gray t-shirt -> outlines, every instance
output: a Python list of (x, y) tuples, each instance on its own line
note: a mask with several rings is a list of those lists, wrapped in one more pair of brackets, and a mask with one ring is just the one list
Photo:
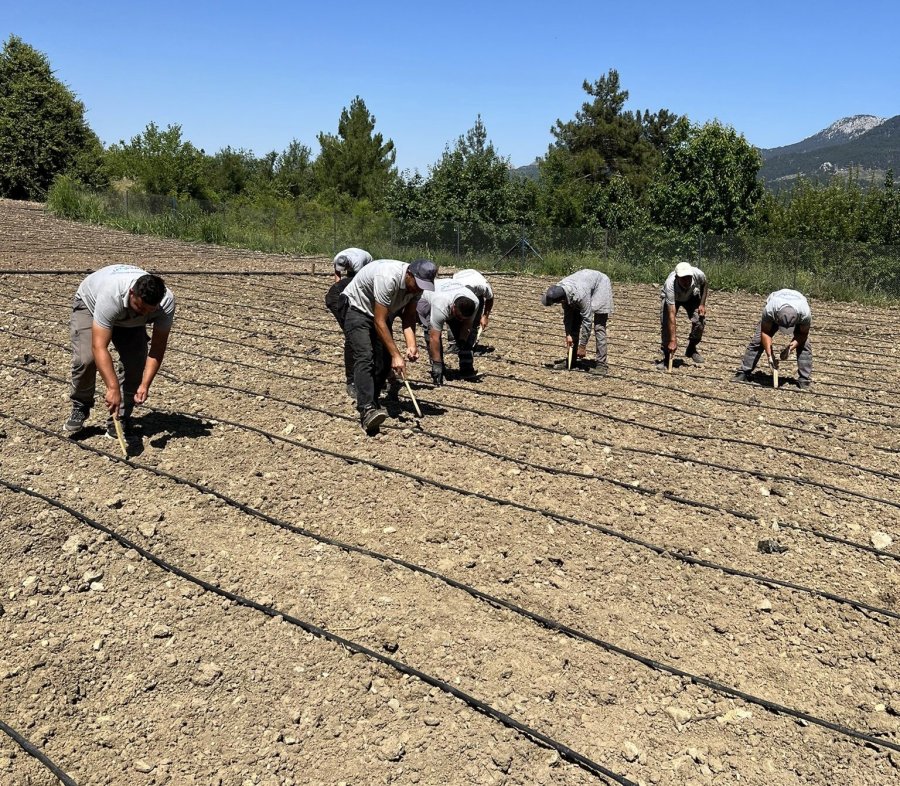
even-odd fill
[(371, 254), (364, 250), (357, 248), (348, 248), (336, 255), (333, 261), (334, 271), (340, 275), (351, 277), (359, 273), (362, 268), (373, 261)]
[(350, 306), (374, 319), (374, 307), (376, 303), (386, 306), (390, 315), (398, 313), (411, 301), (418, 299), (418, 293), (408, 292), (405, 287), (405, 275), (409, 266), (408, 263), (392, 260), (377, 260), (363, 267), (347, 286), (343, 293), (348, 299)]
[(173, 322), (175, 310), (175, 297), (168, 287), (157, 309), (146, 316), (134, 312), (129, 306), (129, 295), (134, 282), (148, 272), (135, 266), (122, 264), (103, 267), (86, 277), (80, 284), (75, 296), (83, 302), (97, 324), (104, 328), (142, 326), (152, 322), (161, 329), (170, 329)]
[(700, 296), (707, 281), (705, 274), (701, 269), (692, 266), (692, 283), (687, 287), (683, 289), (677, 280), (674, 269), (668, 276), (661, 290), (661, 299), (663, 299), (666, 305), (673, 305), (676, 303), (684, 303), (688, 301), (693, 297), (698, 297)]
[(493, 291), (489, 283), (483, 275), (478, 271), (474, 269), (464, 269), (457, 272), (453, 275), (452, 280), (459, 282), (470, 289), (478, 296), (484, 300), (492, 300), (494, 296)]
[(458, 298), (462, 297), (473, 302), (476, 309), (479, 304), (478, 298), (469, 287), (453, 279), (437, 279), (435, 283), (435, 292), (425, 291), (417, 307), (419, 315), (423, 325), (428, 325), (430, 329), (441, 331), (443, 330), (450, 315), (451, 307)]
[(562, 307), (567, 314), (573, 310), (579, 314), (581, 325), (579, 333), (579, 342), (581, 346), (586, 345), (593, 322), (594, 314), (613, 314), (613, 302), (611, 282), (607, 275), (599, 271), (588, 269), (582, 269), (561, 280), (558, 284), (566, 293), (567, 301)]
[[(779, 330), (792, 330), (797, 326), (810, 325), (812, 316), (810, 306), (806, 297), (796, 290), (782, 289), (770, 294), (765, 304), (762, 314), (763, 321), (772, 321), (778, 326)], [(797, 312), (797, 320), (796, 325), (787, 326), (779, 323), (778, 312), (783, 306), (789, 306)]]

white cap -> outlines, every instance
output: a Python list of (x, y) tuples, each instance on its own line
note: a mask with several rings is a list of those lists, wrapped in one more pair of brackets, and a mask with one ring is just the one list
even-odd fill
[(693, 276), (693, 267), (687, 262), (679, 262), (675, 268), (675, 273), (676, 277), (680, 277)]

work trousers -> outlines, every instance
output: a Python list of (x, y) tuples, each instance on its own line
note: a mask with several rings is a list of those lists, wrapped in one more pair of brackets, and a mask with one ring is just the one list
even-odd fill
[[(342, 277), (339, 281), (332, 284), (325, 296), (325, 305), (335, 318), (343, 333), (348, 302), (346, 298), (341, 298), (342, 293), (351, 282), (353, 277)], [(353, 381), (354, 367), (352, 349), (349, 342), (344, 340), (344, 365), (346, 382)]]
[[(97, 371), (92, 349), (92, 333), (93, 317), (82, 301), (77, 298), (73, 302), (73, 307), (70, 322), (70, 335), (72, 351), (70, 396), (71, 402), (86, 412), (90, 410), (94, 403)], [(134, 396), (141, 382), (148, 352), (148, 336), (144, 326), (128, 327), (114, 326), (112, 330), (112, 343), (120, 357), (117, 372), (122, 395), (125, 415), (130, 417), (134, 404)]]
[[(751, 373), (757, 364), (763, 352), (761, 341), (761, 321), (748, 345), (739, 370), (747, 374)], [(798, 375), (801, 379), (810, 380), (812, 371), (813, 349), (808, 337), (802, 348), (797, 354)]]
[[(596, 361), (598, 366), (608, 366), (607, 330), (608, 314), (604, 313), (593, 313), (593, 326), (596, 344)], [(580, 341), (581, 323), (581, 314), (575, 309), (564, 310), (564, 320), (566, 335), (571, 335), (577, 347)]]
[[(705, 326), (705, 317), (700, 316), (698, 310), (701, 300), (699, 295), (693, 295), (689, 300), (683, 303), (675, 302), (676, 317), (679, 309), (683, 307), (691, 323), (691, 328), (686, 355), (691, 355), (701, 341)], [(667, 313), (667, 306), (663, 298), (661, 308), (661, 347), (664, 354), (668, 354), (668, 344), (670, 340)]]
[[(383, 388), (390, 370), (390, 353), (377, 334), (374, 318), (348, 305), (345, 311), (344, 324), (345, 343), (349, 344), (353, 360), (353, 379), (357, 392), (357, 408), (360, 414), (375, 406), (378, 392)], [(348, 302), (344, 296), (343, 303)]]

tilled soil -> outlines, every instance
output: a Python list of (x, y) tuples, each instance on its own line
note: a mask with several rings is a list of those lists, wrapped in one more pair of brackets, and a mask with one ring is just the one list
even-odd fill
[[(652, 369), (658, 334), (658, 297), (653, 287), (616, 285), (608, 378), (544, 368), (564, 353), (560, 311), (538, 305), (549, 279), (494, 277), (496, 305), (473, 379), (432, 388), (423, 362), (409, 370), (424, 416), (420, 420), (403, 390), (379, 436), (366, 437), (344, 389), (341, 335), (322, 305), (328, 260), (291, 259), (139, 237), (52, 219), (37, 206), (1, 202), (0, 231), (5, 269), (73, 271), (56, 275), (0, 275), (5, 314), (0, 319), (0, 480), (56, 500), (120, 535), (124, 544), (41, 498), (1, 486), (0, 717), (41, 749), (79, 784), (584, 783), (607, 780), (565, 756), (567, 748), (634, 784), (890, 784), (900, 776), (900, 504), (896, 396), (900, 367), (893, 338), (899, 310), (814, 301), (815, 388), (797, 391), (792, 360), (783, 365), (784, 389), (772, 391), (766, 371), (748, 386), (728, 382), (754, 327), (763, 298), (712, 292), (702, 368), (678, 362), (671, 376)], [(167, 275), (179, 304), (168, 355), (140, 420), (143, 443), (126, 465), (102, 433), (99, 409), (75, 442), (59, 435), (67, 412), (68, 303), (84, 271), (115, 261), (174, 271), (230, 271), (236, 275)], [(448, 684), (564, 746), (563, 755), (424, 681), (297, 626), (299, 619)], [(0, 734), (0, 783), (57, 783), (45, 768)], [(148, 560), (141, 549), (196, 578), (268, 608), (245, 607)]]

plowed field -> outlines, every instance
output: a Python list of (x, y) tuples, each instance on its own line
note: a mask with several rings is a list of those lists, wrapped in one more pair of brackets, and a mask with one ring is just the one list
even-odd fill
[[(0, 273), (0, 716), (79, 784), (575, 784), (590, 783), (886, 786), (900, 781), (900, 480), (898, 310), (813, 301), (814, 388), (798, 391), (793, 359), (783, 365), (781, 390), (761, 371), (750, 385), (729, 382), (758, 319), (763, 297), (715, 292), (710, 295), (703, 367), (677, 362), (672, 374), (655, 371), (659, 297), (654, 287), (615, 284), (608, 377), (545, 368), (564, 353), (561, 312), (538, 304), (549, 279), (493, 276), (497, 304), (476, 360), (477, 379), (432, 387), (425, 362), (409, 369), (425, 417), (418, 419), (404, 390), (377, 437), (366, 437), (344, 389), (341, 335), (322, 301), (330, 281), (328, 260), (295, 259), (141, 237), (52, 219), (37, 205), (0, 202), (0, 269), (43, 273)], [(99, 406), (77, 440), (64, 439), (70, 299), (85, 272), (118, 261), (163, 272), (179, 303), (168, 354), (139, 421), (144, 440), (126, 464), (104, 432)], [(51, 772), (0, 732), (0, 784), (57, 784)]]

